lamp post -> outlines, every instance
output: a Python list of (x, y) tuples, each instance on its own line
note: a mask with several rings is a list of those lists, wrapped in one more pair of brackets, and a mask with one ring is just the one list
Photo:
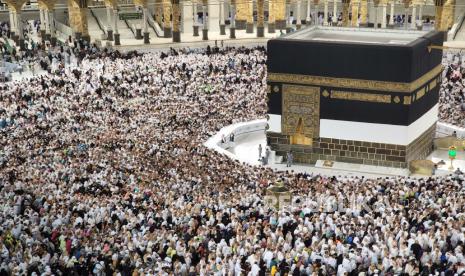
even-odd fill
[(453, 170), (454, 169), (453, 165), (453, 161), (456, 157), (456, 150), (457, 150), (455, 146), (450, 146), (449, 149), (448, 153), (450, 161), (451, 161), (450, 165), (449, 170)]
[(277, 210), (279, 210), (285, 206), (291, 204), (292, 195), (290, 191), (287, 187), (286, 188), (281, 180), (276, 183), (267, 189), (266, 196), (266, 202), (271, 206), (269, 207), (273, 207)]

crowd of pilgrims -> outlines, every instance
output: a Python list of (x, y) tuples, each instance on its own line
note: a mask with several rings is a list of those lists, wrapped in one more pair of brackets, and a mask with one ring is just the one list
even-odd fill
[[(278, 172), (266, 167), (242, 164), (204, 147), (202, 143), (222, 127), (237, 122), (265, 117), (266, 111), (266, 51), (263, 47), (171, 50), (163, 53), (123, 54), (104, 52), (84, 58), (79, 68), (65, 70), (59, 74), (48, 74), (26, 80), (0, 84), (0, 265), (0, 275), (305, 275), (462, 275), (465, 271), (464, 243), (465, 223), (465, 202), (463, 177), (458, 175), (420, 179), (397, 177), (372, 179), (349, 177), (296, 174), (291, 171)], [(277, 182), (284, 182), (293, 192), (293, 204), (279, 211), (270, 208), (265, 201), (266, 188)]]
[(443, 62), (444, 68), (442, 81), (440, 91), (439, 104), (439, 119), (444, 122), (461, 127), (465, 127), (465, 80), (463, 76), (465, 75), (465, 56), (460, 52), (456, 52), (448, 51), (443, 56)]
[[(21, 72), (29, 68), (34, 73), (39, 71), (39, 69), (55, 74), (59, 74), (63, 73), (66, 67), (75, 64), (80, 65), (84, 58), (91, 59), (98, 58), (103, 55), (112, 58), (130, 58), (134, 55), (134, 51), (129, 51), (125, 54), (118, 51), (112, 51), (106, 48), (100, 50), (95, 43), (91, 43), (83, 39), (76, 39), (70, 36), (64, 41), (52, 45), (51, 41), (43, 39), (34, 40), (34, 35), (38, 35), (40, 31), (40, 21), (22, 21), (25, 47), (21, 50), (17, 44), (12, 40), (10, 29), (10, 24), (7, 22), (0, 22), (0, 53), (4, 61), (8, 62), (15, 63), (21, 66)], [(6, 46), (11, 44), (11, 50)]]

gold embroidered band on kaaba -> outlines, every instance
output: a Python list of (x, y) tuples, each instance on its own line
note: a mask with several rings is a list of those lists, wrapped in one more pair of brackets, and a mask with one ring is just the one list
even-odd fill
[(376, 94), (366, 93), (353, 92), (345, 91), (333, 90), (330, 95), (333, 99), (351, 100), (360, 101), (374, 102), (387, 103), (391, 103), (391, 96), (389, 95)]
[(322, 86), (345, 88), (363, 89), (379, 91), (398, 92), (409, 93), (414, 91), (442, 72), (443, 68), (442, 65), (439, 65), (416, 80), (410, 83), (367, 80), (340, 78), (325, 77), (296, 74), (268, 73), (267, 82), (277, 82), (295, 84)]

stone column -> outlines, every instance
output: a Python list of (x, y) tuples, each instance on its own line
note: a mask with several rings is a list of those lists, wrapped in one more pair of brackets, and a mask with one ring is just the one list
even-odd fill
[(404, 15), (405, 20), (404, 25), (404, 29), (408, 29), (408, 21), (409, 9), (409, 5), (410, 1), (408, 0), (406, 0), (404, 3), (404, 9), (405, 17)]
[[(379, 7), (375, 2), (373, 8), (374, 9), (373, 22), (374, 27), (375, 29), (378, 28), (378, 17)], [(372, 18), (368, 19), (371, 20), (371, 19)]]
[(171, 38), (172, 34), (171, 21), (171, 1), (169, 0), (164, 0), (163, 3), (163, 14), (164, 20), (163, 24), (164, 38)]
[(251, 1), (247, 3), (247, 9), (248, 11), (246, 19), (246, 33), (253, 33), (254, 29), (253, 9), (253, 0), (248, 0)]
[(235, 6), (236, 10), (236, 29), (240, 30), (244, 30), (246, 29), (246, 25), (248, 14), (248, 1), (250, 0), (236, 0)]
[(54, 13), (54, 9), (52, 9), (49, 11), (49, 15), (50, 31), (51, 37), (50, 39), (52, 46), (55, 46), (57, 41), (56, 35), (55, 24)]
[(441, 21), (441, 30), (447, 32), (452, 26), (454, 22), (454, 11), (455, 5), (454, 0), (446, 0), (444, 3), (442, 10)]
[(119, 21), (118, 13), (118, 9), (113, 9), (114, 13), (114, 44), (117, 45), (121, 45), (120, 40), (120, 35), (118, 29), (118, 19)]
[(257, 0), (257, 37), (264, 37), (264, 0)]
[(349, 26), (349, 11), (350, 1), (348, 0), (342, 0), (343, 7), (342, 22), (342, 26), (347, 27)]
[(193, 36), (199, 36), (198, 12), (197, 6), (197, 2), (195, 1), (192, 2), (193, 8)]
[(202, 9), (203, 15), (203, 21), (202, 36), (202, 40), (208, 40), (208, 17), (207, 12), (208, 14), (208, 9), (207, 0), (204, 0), (203, 3)]
[(360, 26), (366, 27), (368, 26), (367, 17), (368, 13), (367, 0), (361, 0), (360, 3)]
[(291, 22), (291, 6), (292, 5), (288, 4), (286, 6), (286, 33), (290, 33), (292, 29), (292, 23), (294, 22)]
[[(45, 32), (46, 34), (45, 27), (46, 29), (45, 22), (45, 18), (44, 13), (45, 15), (45, 9), (41, 7), (39, 10), (40, 20), (40, 34), (42, 39), (45, 39)], [(11, 16), (12, 14), (10, 12), (10, 23), (11, 21)]]
[(353, 27), (357, 27), (359, 26), (358, 22), (359, 8), (359, 3), (361, 3), (357, 0), (353, 0), (351, 1), (352, 5), (352, 11), (351, 26)]
[(382, 6), (382, 17), (381, 28), (386, 28), (387, 26), (386, 22), (387, 20), (386, 21), (387, 13), (387, 8), (385, 3), (383, 3)]
[(297, 30), (301, 29), (301, 0), (297, 0), (296, 13), (296, 28)]
[(441, 6), (436, 6), (436, 10), (435, 23), (435, 29), (439, 31), (442, 31), (441, 28), (442, 15), (443, 7)]
[(423, 15), (423, 8), (424, 4), (420, 4), (419, 7), (419, 19), (417, 27), (420, 31), (421, 30), (423, 26), (422, 13)]
[(113, 31), (111, 26), (112, 24), (112, 15), (111, 17), (112, 11), (111, 12), (112, 7), (108, 5), (106, 6), (107, 22), (107, 40), (109, 41), (113, 41)]
[(180, 29), (180, 9), (179, 0), (173, 0), (172, 3), (172, 11), (173, 17), (172, 21), (173, 21), (172, 41), (175, 42), (181, 42)]
[(435, 8), (436, 6), (435, 15), (435, 24), (434, 26), (436, 31), (442, 31), (441, 28), (442, 15), (444, 0), (435, 0)]
[(163, 0), (155, 0), (155, 21), (158, 22), (159, 25), (162, 29), (163, 27), (163, 18), (164, 14), (163, 5)]
[[(219, 26), (220, 24), (220, 9), (219, 0), (215, 0), (207, 3), (208, 17), (208, 29), (210, 33), (213, 32), (220, 32)], [(253, 23), (253, 18), (252, 21)]]
[(246, 29), (246, 33), (252, 33), (253, 31), (253, 0), (239, 0), (241, 1), (236, 1), (237, 5), (236, 6), (236, 12), (237, 10), (236, 17), (236, 28), (242, 30)]
[(338, 20), (338, 13), (337, 4), (337, 0), (334, 0), (333, 5), (333, 19), (332, 21), (334, 26), (337, 26)]
[(274, 11), (274, 7), (275, 3), (273, 2), (276, 0), (270, 0), (268, 1), (269, 5), (269, 9), (268, 26), (268, 33), (275, 33), (276, 25), (276, 16)]
[(328, 25), (328, 1), (330, 0), (324, 0), (324, 15), (323, 19), (324, 17), (323, 21), (324, 19), (323, 25), (326, 26)]
[(15, 36), (15, 30), (16, 32), (15, 23), (14, 11), (10, 8), (9, 7), (10, 25), (10, 33), (11, 37)]
[(88, 25), (87, 16), (88, 10), (86, 1), (79, 1), (79, 3), (73, 0), (68, 0), (68, 7), (70, 22), (70, 24), (74, 31), (76, 39), (81, 39), (85, 40), (90, 41), (90, 38), (88, 30)]
[(305, 24), (308, 26), (311, 25), (311, 0), (307, 0), (307, 7), (306, 20)]
[(395, 1), (391, 2), (390, 7), (390, 15), (389, 26), (392, 27), (394, 26), (394, 16), (395, 16), (394, 12), (395, 2), (393, 2)]
[(16, 12), (16, 23), (18, 40), (20, 49), (23, 50), (25, 49), (24, 40), (24, 36), (22, 23), (21, 18), (22, 13), (19, 7)]
[(411, 23), (411, 29), (416, 29), (416, 5), (415, 2), (412, 6), (412, 10)]
[[(14, 28), (16, 33), (18, 34), (19, 30), (17, 29), (19, 28), (17, 19), (18, 15), (16, 11), (13, 12)], [(45, 13), (44, 14), (45, 16)]]
[(180, 3), (182, 12), (181, 27), (181, 31), (183, 34), (193, 32), (193, 23), (194, 25), (193, 16), (193, 7), (194, 3), (192, 2), (187, 2), (181, 1)]
[(148, 13), (147, 6), (144, 6), (143, 9), (143, 23), (144, 21), (143, 29), (144, 31), (143, 36), (144, 40), (144, 44), (149, 44), (150, 42), (150, 38), (148, 30)]
[(224, 0), (220, 0), (220, 10), (219, 14), (220, 18), (220, 35), (226, 35), (225, 28), (225, 7)]
[(14, 32), (12, 32), (12, 39), (16, 42), (14, 43), (19, 43), (19, 33), (17, 17), (17, 12), (15, 11), (13, 11), (12, 14), (13, 23), (12, 24)]
[(44, 10), (45, 27), (45, 36), (46, 40), (50, 40), (51, 36), (50, 31), (50, 21), (49, 14), (48, 10)]
[(235, 39), (236, 38), (235, 34), (236, 26), (236, 6), (234, 1), (231, 1), (230, 8), (231, 15), (230, 30), (230, 37), (231, 39)]
[(287, 24), (286, 23), (286, 0), (274, 0), (273, 5), (273, 12), (275, 16), (275, 18), (276, 28), (281, 30), (286, 28)]

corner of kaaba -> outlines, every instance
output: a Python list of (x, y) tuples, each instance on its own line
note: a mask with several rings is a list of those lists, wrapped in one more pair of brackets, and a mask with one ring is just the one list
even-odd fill
[(435, 31), (416, 31), (358, 28), (332, 28), (317, 26), (295, 32), (286, 36), (268, 41), (268, 71), (267, 82), (268, 120), (267, 143), (278, 155), (285, 156), (288, 151), (292, 151), (295, 163), (314, 163), (318, 160), (324, 160), (390, 167), (407, 168), (410, 161), (425, 158), (431, 153), (438, 114), (438, 101), (442, 67), (441, 63), (442, 51), (429, 49), (430, 45), (443, 46), (444, 33)]

